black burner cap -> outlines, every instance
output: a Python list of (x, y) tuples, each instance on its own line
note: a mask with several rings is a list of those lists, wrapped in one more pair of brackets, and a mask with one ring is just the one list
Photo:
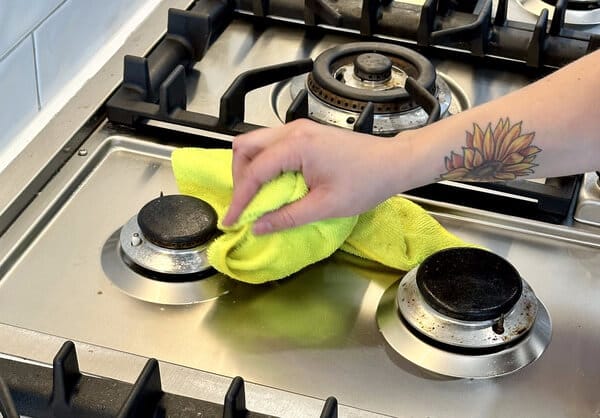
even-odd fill
[(182, 195), (168, 195), (154, 199), (145, 205), (138, 214), (137, 219), (141, 232), (152, 244), (171, 249), (186, 249), (195, 247), (204, 243), (214, 235), (217, 229), (217, 216), (214, 210), (208, 203), (195, 197)]
[(501, 257), (485, 250), (470, 248), (453, 248), (435, 253), (426, 259), (418, 268), (416, 278), (417, 285), (426, 302), (436, 311), (453, 318), (466, 321), (479, 321), (495, 319), (510, 311), (521, 296), (523, 286), (521, 277), (515, 268), (507, 261)]
[(391, 74), (392, 64), (391, 60), (387, 57), (381, 54), (375, 53), (364, 53), (357, 56), (354, 61), (354, 74), (362, 80), (369, 81), (384, 81), (390, 78)]

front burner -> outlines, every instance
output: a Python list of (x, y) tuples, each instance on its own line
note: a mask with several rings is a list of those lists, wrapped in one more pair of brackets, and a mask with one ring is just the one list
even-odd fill
[(149, 241), (158, 246), (171, 249), (187, 249), (196, 247), (206, 242), (217, 232), (217, 215), (213, 208), (207, 203), (192, 196), (180, 195), (170, 195), (156, 198), (145, 205), (140, 211), (137, 218), (140, 230)]
[(443, 375), (462, 377), (482, 378), (493, 377), (511, 373), (531, 363), (541, 355), (550, 341), (551, 327), (548, 313), (531, 288), (519, 275), (512, 265), (502, 258), (485, 250), (470, 248), (453, 248), (433, 254), (418, 267), (407, 273), (397, 287), (392, 286), (384, 294), (377, 312), (377, 319), (382, 333), (386, 340), (397, 352), (408, 360), (424, 368)]
[(438, 312), (455, 319), (466, 321), (479, 321), (496, 319), (508, 313), (514, 306), (522, 295), (523, 284), (521, 278), (515, 268), (505, 260), (490, 252), (476, 249), (454, 248), (436, 253), (423, 262), (417, 272), (416, 281), (418, 288), (427, 304)]
[(126, 262), (136, 269), (147, 270), (150, 276), (156, 279), (166, 281), (179, 281), (196, 280), (188, 275), (201, 273), (211, 268), (207, 260), (206, 250), (209, 242), (216, 234), (217, 216), (213, 208), (205, 202), (192, 196), (170, 195), (157, 198), (151, 201), (142, 208), (137, 216), (130, 219), (121, 229), (120, 240), (121, 248)]
[(147, 204), (116, 233), (109, 238), (103, 249), (103, 266), (109, 277), (117, 286), (130, 295), (143, 300), (166, 304), (183, 304), (200, 302), (214, 298), (225, 292), (227, 279), (215, 271), (208, 262), (207, 251), (209, 245), (217, 235), (217, 216), (214, 210), (208, 203), (191, 196), (175, 195), (161, 196)]

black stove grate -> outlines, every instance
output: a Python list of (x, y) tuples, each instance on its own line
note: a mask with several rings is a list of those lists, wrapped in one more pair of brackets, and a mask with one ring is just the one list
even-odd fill
[[(364, 37), (380, 33), (385, 34), (388, 42), (416, 41), (418, 48), (425, 49), (451, 47), (453, 51), (462, 51), (464, 58), (502, 57), (504, 65), (513, 66), (515, 60), (523, 62), (526, 68), (560, 67), (600, 47), (600, 36), (563, 28), (566, 0), (558, 1), (549, 29), (547, 11), (541, 14), (536, 25), (517, 25), (506, 20), (507, 0), (500, 0), (492, 23), (492, 0), (473, 1), (473, 9), (469, 14), (449, 0), (429, 0), (421, 7), (403, 3), (391, 5), (389, 1), (375, 0), (332, 2), (326, 0), (284, 1), (269, 0), (231, 1), (206, 0), (197, 2), (189, 11), (169, 9), (167, 34), (147, 57), (126, 56), (124, 63), (124, 82), (107, 103), (107, 114), (111, 121), (133, 127), (140, 120), (157, 120), (185, 126), (235, 135), (262, 127), (244, 121), (244, 99), (247, 92), (311, 71), (313, 60), (307, 59), (246, 71), (237, 78), (222, 97), (218, 117), (185, 110), (187, 105), (185, 71), (202, 58), (208, 48), (233, 18), (253, 19), (260, 24), (277, 24), (277, 18), (294, 19), (309, 31), (326, 30), (315, 25), (323, 22), (331, 27), (354, 30)], [(407, 89), (416, 102), (423, 105), (430, 115), (429, 122), (438, 119), (431, 97), (409, 81)], [(301, 94), (289, 109), (287, 121), (307, 116), (306, 96)], [(373, 115), (366, 108), (355, 130), (371, 133)], [(361, 15), (358, 19), (352, 13), (360, 5)]]
[[(234, 378), (221, 404), (163, 392), (158, 362), (154, 358), (148, 361), (134, 384), (106, 378), (84, 375), (80, 373), (75, 347), (72, 341), (66, 341), (55, 357), (51, 368), (4, 358), (0, 358), (0, 415), (6, 418), (18, 418), (21, 414), (32, 417), (91, 418), (99, 417), (138, 418), (161, 417), (196, 417), (201, 416), (231, 418), (258, 418), (271, 416), (246, 410), (244, 380), (240, 377)], [(337, 401), (333, 396), (325, 401), (320, 418), (337, 418)]]
[[(507, 21), (508, 0), (499, 0), (494, 14), (491, 0), (427, 0), (423, 6), (385, 0), (348, 0), (343, 2), (330, 0), (199, 0), (187, 11), (170, 9), (167, 34), (147, 57), (125, 56), (124, 82), (106, 104), (108, 119), (119, 124), (141, 128), (145, 120), (156, 120), (231, 135), (240, 134), (262, 127), (245, 121), (245, 95), (251, 91), (311, 71), (314, 61), (306, 59), (250, 70), (237, 77), (221, 98), (218, 117), (186, 110), (186, 71), (202, 58), (210, 45), (233, 19), (248, 19), (258, 25), (297, 24), (310, 33), (327, 33), (341, 29), (353, 32), (358, 40), (374, 40), (378, 34), (384, 34), (386, 42), (410, 46), (428, 54), (439, 56), (451, 55), (478, 65), (498, 65), (539, 76), (564, 65), (600, 47), (600, 36), (564, 28), (564, 19), (567, 0), (558, 0), (550, 24), (547, 11), (540, 15), (535, 25)], [(550, 180), (546, 185), (512, 182), (497, 184), (478, 184), (485, 188), (522, 197), (517, 199), (463, 191), (441, 184), (435, 184), (407, 192), (412, 195), (558, 224), (569, 222), (580, 181), (579, 175)], [(412, 98), (429, 113), (429, 123), (439, 118), (439, 104), (427, 91), (409, 79), (405, 87)], [(286, 122), (308, 116), (307, 91), (301, 91), (292, 103), (286, 114)], [(373, 106), (367, 105), (354, 125), (356, 132), (373, 133)]]

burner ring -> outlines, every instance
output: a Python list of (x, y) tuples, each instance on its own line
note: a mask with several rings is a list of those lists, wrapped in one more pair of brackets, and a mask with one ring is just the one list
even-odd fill
[(148, 240), (141, 230), (138, 224), (138, 217), (134, 216), (121, 228), (120, 237), (120, 247), (124, 254), (134, 263), (144, 269), (158, 273), (169, 275), (176, 275), (173, 281), (181, 281), (181, 277), (185, 275), (200, 273), (212, 268), (208, 262), (206, 250), (211, 241), (206, 242), (202, 245), (197, 246), (193, 248), (181, 249), (175, 249), (165, 248), (157, 245)]
[(424, 369), (440, 375), (461, 378), (486, 379), (510, 374), (528, 365), (538, 359), (544, 352), (551, 340), (552, 332), (551, 320), (547, 310), (538, 299), (539, 310), (535, 321), (530, 331), (523, 336), (516, 344), (504, 346), (491, 353), (487, 352), (476, 355), (463, 353), (459, 350), (451, 351), (426, 343), (410, 329), (400, 317), (396, 301), (398, 290), (398, 281), (385, 290), (378, 305), (376, 316), (379, 329), (389, 346), (404, 359)]
[[(338, 46), (327, 50), (319, 55), (315, 60), (313, 69), (308, 78), (308, 87), (315, 95), (325, 102), (344, 109), (354, 111), (359, 111), (369, 102), (373, 102), (376, 113), (392, 113), (405, 111), (417, 107), (406, 90), (400, 85), (398, 80), (410, 76), (431, 93), (435, 92), (436, 71), (431, 62), (421, 55), (409, 49), (389, 44), (373, 42), (362, 42)], [(389, 88), (383, 88), (382, 83), (386, 80), (364, 81), (364, 88), (355, 87), (356, 83), (346, 84), (340, 80), (339, 69), (346, 65), (354, 65), (358, 57), (370, 53), (384, 56), (392, 62), (392, 79), (397, 81)], [(360, 78), (353, 74), (348, 77), (354, 77), (360, 82)]]
[[(504, 346), (518, 341), (532, 329), (538, 315), (539, 308), (537, 299), (533, 291), (527, 283), (523, 282), (520, 298), (509, 312), (502, 316), (491, 319), (474, 321), (460, 320), (441, 314), (432, 307), (428, 305), (417, 284), (419, 267), (412, 270), (404, 276), (399, 285), (396, 300), (399, 314), (411, 329), (418, 334), (448, 347), (448, 349), (457, 348), (473, 350), (481, 350)], [(496, 326), (501, 323), (501, 330)]]
[(102, 267), (109, 280), (120, 290), (131, 297), (148, 302), (169, 305), (184, 305), (205, 302), (216, 298), (228, 292), (231, 287), (231, 280), (222, 274), (215, 272), (211, 275), (198, 280), (180, 281), (171, 282), (156, 280), (145, 275), (131, 268), (122, 257), (122, 249), (120, 241), (120, 231), (116, 230), (108, 239), (102, 248), (101, 261)]

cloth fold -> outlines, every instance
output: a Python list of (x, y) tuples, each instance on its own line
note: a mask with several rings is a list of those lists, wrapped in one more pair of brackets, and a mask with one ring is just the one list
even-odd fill
[(423, 209), (409, 200), (399, 197), (390, 198), (373, 209), (359, 216), (329, 219), (266, 235), (255, 236), (252, 232), (253, 223), (262, 215), (301, 198), (309, 191), (301, 173), (288, 172), (265, 184), (259, 191), (234, 225), (225, 228), (221, 223), (230, 202), (233, 186), (231, 171), (232, 151), (220, 149), (182, 148), (172, 152), (172, 167), (180, 193), (198, 197), (213, 206), (219, 218), (218, 228), (223, 232), (208, 248), (208, 261), (215, 269), (233, 278), (249, 283), (257, 284), (286, 277), (309, 265), (328, 257), (339, 249), (360, 257), (370, 259), (399, 270), (408, 271), (435, 252), (446, 248), (469, 245), (447, 231)]

